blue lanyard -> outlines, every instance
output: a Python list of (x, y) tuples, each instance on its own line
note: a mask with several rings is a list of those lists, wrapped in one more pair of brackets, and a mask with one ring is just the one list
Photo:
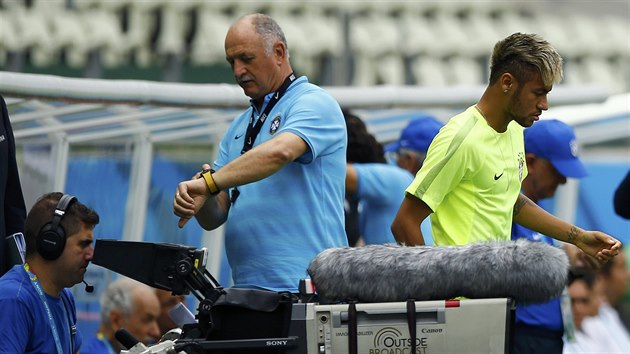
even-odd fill
[[(59, 336), (53, 316), (43, 291), (40, 285), (40, 283), (36, 275), (30, 272), (29, 266), (26, 262), (23, 266), (30, 280), (37, 292), (45, 308), (45, 311), (48, 317), (49, 322), (50, 326), (57, 349), (58, 354), (64, 354)], [(72, 351), (72, 347), (70, 350)]]

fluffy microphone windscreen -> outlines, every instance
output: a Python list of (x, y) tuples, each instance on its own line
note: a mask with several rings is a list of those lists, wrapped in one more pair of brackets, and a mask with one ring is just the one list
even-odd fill
[(486, 298), (509, 297), (520, 303), (540, 303), (560, 295), (567, 282), (569, 261), (563, 250), (543, 243), (519, 240), (477, 243), (461, 246), (422, 246), (410, 247), (391, 244), (385, 245), (370, 245), (354, 248), (331, 248), (320, 253), (311, 261), (308, 270), (321, 302), (331, 302), (353, 300), (364, 302), (394, 302), (414, 299), (419, 301), (448, 299), (460, 296), (471, 298)]

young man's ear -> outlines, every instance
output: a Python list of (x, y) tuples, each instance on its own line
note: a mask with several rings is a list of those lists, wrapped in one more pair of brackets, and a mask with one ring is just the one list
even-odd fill
[(510, 73), (505, 73), (501, 75), (500, 79), (501, 87), (502, 91), (506, 94), (512, 89), (512, 87), (516, 82), (516, 80), (514, 76)]

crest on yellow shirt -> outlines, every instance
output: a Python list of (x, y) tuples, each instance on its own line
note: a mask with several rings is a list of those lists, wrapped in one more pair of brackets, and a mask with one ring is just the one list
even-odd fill
[(523, 171), (525, 163), (525, 159), (524, 154), (523, 152), (519, 152), (517, 157), (518, 161), (519, 180), (520, 181), (524, 180), (523, 179)]

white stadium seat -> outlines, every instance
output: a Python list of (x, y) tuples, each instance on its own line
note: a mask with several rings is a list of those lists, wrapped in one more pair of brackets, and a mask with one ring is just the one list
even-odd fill
[(205, 65), (225, 62), (224, 42), (225, 36), (233, 19), (222, 12), (220, 7), (216, 4), (211, 2), (207, 2), (197, 9), (198, 11), (197, 28), (192, 41), (192, 46), (190, 56), (192, 63), (199, 65)]
[(396, 19), (375, 9), (367, 7), (360, 12), (356, 13), (350, 21), (349, 37), (350, 47), (355, 57), (355, 67), (353, 84), (361, 86), (373, 85), (379, 83), (398, 85), (404, 84), (405, 80), (404, 62), (401, 54), (402, 40), (402, 32)]
[(67, 64), (71, 67), (76, 68), (80, 68), (84, 66), (86, 62), (89, 49), (89, 39), (83, 26), (83, 21), (80, 14), (74, 11), (63, 11), (52, 17), (53, 25), (53, 32), (60, 49), (65, 49)]
[[(487, 79), (487, 60), (496, 41), (516, 32), (538, 33), (554, 45), (565, 59), (565, 83), (572, 85), (602, 83), (615, 92), (627, 90), (630, 85), (630, 32), (627, 15), (604, 10), (612, 4), (581, 3), (566, 9), (550, 2), (534, 3), (525, 0), (509, 1), (448, 1), (434, 0), (412, 1), (405, 0), (375, 1), (340, 0), (323, 2), (319, 0), (215, 0), (35, 0), (28, 2), (17, 0), (2, 0), (0, 8), (0, 67), (4, 67), (10, 57), (15, 70), (29, 53), (33, 65), (43, 66), (56, 64), (63, 49), (68, 66), (75, 68), (85, 67), (90, 53), (99, 52), (103, 68), (131, 64), (146, 68), (173, 56), (188, 60), (194, 65), (225, 64), (224, 39), (228, 28), (237, 17), (254, 12), (266, 12), (278, 21), (285, 31), (295, 69), (315, 80), (327, 80), (336, 85), (416, 84), (437, 86), (483, 84)], [(197, 20), (194, 34), (190, 32), (193, 18)], [(165, 70), (173, 69), (182, 61), (176, 62)]]
[(448, 86), (449, 81), (447, 72), (448, 70), (445, 66), (444, 62), (439, 58), (428, 56), (421, 56), (416, 58), (412, 65), (412, 70), (417, 84), (421, 86), (440, 87)]

